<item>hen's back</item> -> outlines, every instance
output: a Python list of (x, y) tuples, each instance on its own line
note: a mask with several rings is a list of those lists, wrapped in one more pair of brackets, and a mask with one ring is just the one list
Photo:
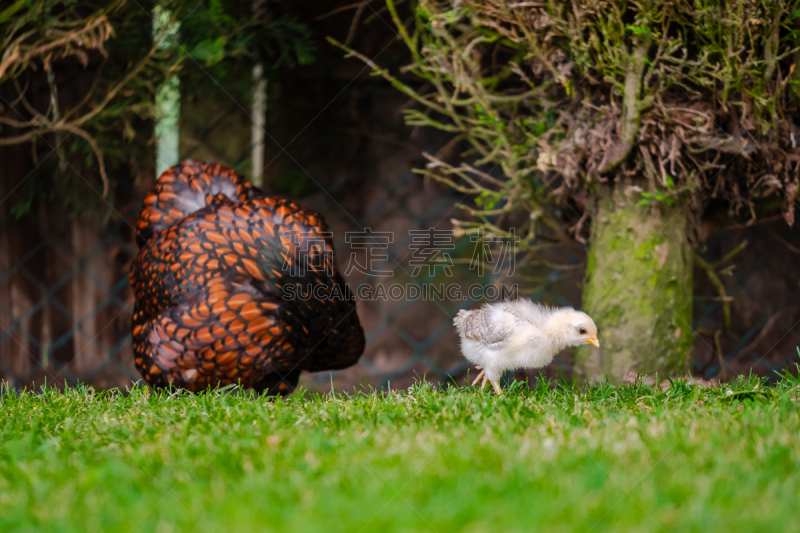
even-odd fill
[[(193, 390), (232, 383), (263, 388), (268, 384), (282, 392), (291, 392), (301, 369), (318, 370), (354, 365), (363, 350), (364, 336), (355, 311), (355, 303), (334, 264), (332, 242), (321, 216), (290, 201), (266, 197), (237, 174), (221, 166), (187, 161), (162, 174), (147, 199), (138, 222), (140, 251), (134, 261), (130, 276), (136, 297), (133, 334), (137, 366), (149, 383), (162, 386), (171, 383)], [(287, 286), (310, 284), (327, 287), (332, 294), (338, 286), (338, 298), (321, 297), (285, 298)]]

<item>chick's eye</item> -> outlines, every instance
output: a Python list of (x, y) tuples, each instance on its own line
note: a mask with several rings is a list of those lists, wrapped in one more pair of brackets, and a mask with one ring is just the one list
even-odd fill
[(584, 335), (588, 332), (587, 331), (585, 328), (580, 328), (579, 330), (579, 334)]

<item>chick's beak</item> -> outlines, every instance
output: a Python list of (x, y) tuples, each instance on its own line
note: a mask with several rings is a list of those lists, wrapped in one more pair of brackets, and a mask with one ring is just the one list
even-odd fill
[(588, 339), (585, 341), (589, 344), (591, 344), (599, 348), (600, 347), (600, 343), (596, 335), (593, 337)]

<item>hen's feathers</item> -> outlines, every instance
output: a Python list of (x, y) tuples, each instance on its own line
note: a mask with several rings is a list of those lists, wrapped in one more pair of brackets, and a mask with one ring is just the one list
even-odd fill
[[(136, 365), (150, 384), (164, 386), (170, 383), (193, 390), (234, 383), (257, 387), (279, 384), (277, 393), (291, 392), (301, 369), (314, 370), (341, 368), (354, 364), (363, 350), (364, 340), (352, 297), (322, 300), (316, 298), (283, 300), (283, 288), (288, 284), (320, 284), (328, 288), (346, 287), (335, 267), (332, 244), (322, 217), (289, 201), (266, 197), (229, 168), (187, 161), (163, 173), (148, 196), (138, 223), (140, 248), (129, 275), (136, 296), (133, 335)], [(297, 267), (308, 264), (324, 266), (317, 270)]]
[(186, 160), (164, 172), (158, 179), (146, 198), (137, 223), (137, 242), (142, 247), (154, 234), (171, 226), (183, 218), (204, 208), (212, 203), (210, 199), (218, 195), (235, 203), (258, 197), (263, 197), (262, 193), (248, 182), (240, 175), (230, 169), (217, 164), (206, 164), (190, 160)]

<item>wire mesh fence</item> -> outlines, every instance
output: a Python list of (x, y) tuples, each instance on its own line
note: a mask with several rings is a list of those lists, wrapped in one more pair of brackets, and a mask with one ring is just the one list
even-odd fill
[[(465, 288), (477, 281), (483, 288), (492, 284), (491, 274), (479, 278), (467, 262), (454, 262), (450, 274), (434, 270), (413, 276), (413, 232), (449, 231), (452, 208), (462, 198), (436, 187), (427, 191), (420, 177), (407, 168), (378, 188), (382, 191), (366, 204), (360, 216), (353, 216), (332, 196), (320, 193), (306, 203), (333, 221), (338, 260), (351, 286), (384, 287), (387, 296), (359, 302), (358, 311), (367, 333), (367, 349), (358, 366), (331, 375), (323, 373), (303, 377), (308, 388), (348, 388), (356, 385), (403, 386), (420, 376), (439, 383), (462, 377), (468, 364), (460, 357), (451, 319), (459, 309), (477, 305), (485, 293), (468, 294)], [(5, 238), (0, 244), (0, 376), (13, 388), (35, 383), (90, 383), (99, 387), (122, 386), (140, 378), (132, 363), (130, 327), (132, 297), (124, 267), (136, 253), (129, 225), (138, 213), (132, 208), (121, 219), (104, 226), (71, 219), (33, 243)], [(796, 231), (783, 229), (783, 237), (754, 226), (724, 231), (709, 241), (702, 257), (713, 262), (743, 240), (760, 244), (739, 255), (735, 269), (724, 277), (725, 292), (734, 307), (730, 327), (723, 328), (723, 300), (697, 272), (694, 328), (697, 332), (694, 371), (705, 378), (725, 378), (750, 371), (769, 377), (798, 359), (795, 346), (800, 343), (800, 332), (797, 328), (799, 287), (780, 282), (780, 274), (771, 264), (776, 260), (762, 248), (786, 248), (780, 240), (795, 240)], [(522, 295), (553, 304), (580, 306), (578, 275), (552, 269), (537, 290), (520, 288)], [(347, 266), (369, 262), (347, 237), (367, 231), (391, 233), (383, 260), (373, 265), (380, 277)], [(464, 288), (463, 299), (414, 299), (391, 296), (389, 285), (435, 285), (445, 279)], [(439, 248), (455, 258), (470, 258), (470, 242), (463, 239)], [(6, 236), (18, 234), (17, 222), (7, 213), (0, 224), (0, 232)], [(347, 190), (358, 169), (354, 167), (327, 191)], [(570, 355), (560, 355), (550, 372), (571, 373)]]
[[(303, 376), (301, 384), (310, 389), (404, 386), (421, 377), (444, 384), (463, 379), (469, 367), (460, 354), (452, 320), (458, 310), (478, 305), (496, 283), (494, 272), (478, 272), (474, 265), (475, 243), (452, 233), (451, 218), (458, 213), (456, 204), (466, 200), (462, 195), (426, 181), (412, 170), (422, 164), (420, 152), (437, 150), (443, 139), (434, 137), (398, 149), (372, 133), (347, 160), (347, 165), (327, 171), (331, 156), (315, 165), (309, 155), (321, 152), (331, 136), (311, 136), (299, 149), (286, 143), (271, 147), (267, 160), (285, 159), (264, 173), (266, 190), (299, 196), (300, 202), (325, 216), (333, 232), (339, 266), (351, 287), (368, 287), (374, 297), (359, 300), (358, 313), (367, 335), (367, 348), (358, 365), (342, 371)], [(17, 220), (11, 207), (19, 200), (16, 188), (25, 175), (2, 181), (0, 212), (0, 378), (12, 387), (85, 382), (99, 388), (124, 387), (141, 378), (133, 366), (130, 327), (133, 300), (126, 272), (136, 252), (133, 226), (149, 183), (125, 184), (124, 201), (113, 205), (109, 222), (90, 215), (63, 213), (41, 201), (38, 212)], [(752, 371), (770, 377), (798, 360), (800, 307), (795, 304), (800, 293), (791, 260), (800, 250), (800, 234), (778, 219), (761, 224), (707, 228), (701, 255), (708, 263), (718, 262), (746, 240), (749, 245), (729, 262), (736, 266), (723, 271), (724, 295), (696, 268), (694, 313), (695, 349), (693, 372), (706, 379), (731, 377)], [(204, 100), (186, 99), (182, 107), (181, 156), (223, 163), (245, 173), (252, 166), (246, 96), (224, 91)], [(517, 284), (519, 295), (552, 304), (580, 307), (582, 271), (525, 266), (517, 271), (525, 280)], [(369, 262), (368, 250), (358, 246), (356, 236), (367, 232), (391, 235), (370, 273), (356, 267)], [(434, 287), (445, 284), (459, 288), (456, 295), (445, 292), (432, 298), (391, 295), (392, 287)], [(572, 378), (572, 356), (563, 352), (544, 374)], [(382, 103), (388, 88), (373, 80), (358, 87), (359, 95)], [(273, 111), (267, 128), (288, 122), (297, 107), (289, 105)], [(428, 242), (432, 249), (420, 261), (418, 239), (437, 232), (448, 239)], [(446, 268), (424, 268), (434, 256), (451, 258)], [(563, 265), (578, 265), (585, 259), (568, 253), (559, 258)], [(383, 130), (405, 128), (396, 117)], [(725, 325), (725, 305), (730, 306), (731, 321)], [(98, 194), (87, 181), (85, 195)]]
[(725, 313), (721, 295), (700, 271), (696, 273), (693, 328), (696, 332), (694, 371), (706, 378), (719, 378), (726, 380), (736, 375), (749, 373), (776, 378), (777, 373), (787, 368), (796, 373), (795, 363), (800, 362), (797, 348), (800, 343), (800, 308), (796, 305), (800, 294), (800, 284), (792, 266), (797, 250), (798, 231), (779, 219), (757, 224), (728, 227), (707, 241), (702, 257), (710, 263), (721, 260), (728, 254), (744, 247), (723, 272), (720, 279), (724, 285), (724, 294), (730, 306), (730, 325), (725, 327)]

